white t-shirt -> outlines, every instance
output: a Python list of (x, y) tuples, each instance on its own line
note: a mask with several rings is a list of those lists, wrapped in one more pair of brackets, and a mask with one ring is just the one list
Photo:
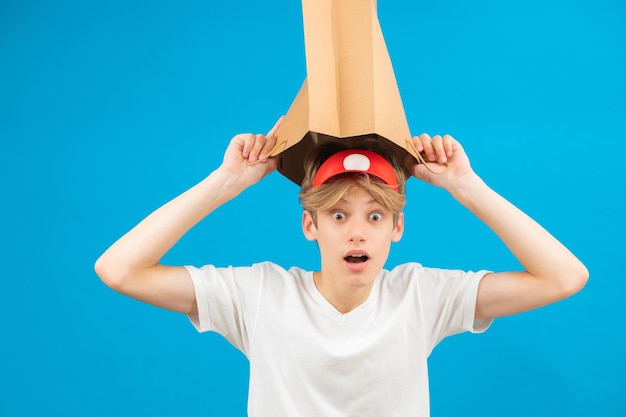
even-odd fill
[(487, 271), (471, 272), (425, 268), (415, 263), (404, 264), (389, 271), (383, 270), (376, 279), (369, 297), (363, 304), (346, 314), (341, 314), (325, 299), (315, 286), (312, 272), (293, 267), (288, 271), (268, 261), (248, 267), (217, 268), (213, 266), (187, 267), (194, 283), (199, 315), (189, 317), (198, 331), (214, 331), (222, 335), (246, 355), (250, 363), (250, 377), (248, 411), (250, 417), (347, 417), (392, 417), (429, 416), (427, 359), (432, 350), (444, 337), (465, 331), (483, 332), (492, 322), (474, 319), (478, 283)]

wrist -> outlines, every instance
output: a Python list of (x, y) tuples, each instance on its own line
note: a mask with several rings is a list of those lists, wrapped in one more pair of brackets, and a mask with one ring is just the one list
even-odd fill
[(473, 172), (467, 174), (452, 187), (448, 191), (460, 204), (467, 206), (472, 201), (479, 197), (481, 193), (489, 189), (485, 182), (477, 175)]
[(211, 190), (213, 197), (223, 202), (234, 198), (240, 194), (246, 187), (240, 180), (239, 176), (232, 173), (223, 167), (219, 167), (205, 178), (202, 182), (202, 184)]

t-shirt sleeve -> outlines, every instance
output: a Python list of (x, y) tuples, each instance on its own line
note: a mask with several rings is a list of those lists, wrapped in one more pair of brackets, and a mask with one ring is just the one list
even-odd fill
[(490, 271), (467, 272), (459, 270), (450, 270), (419, 267), (416, 272), (418, 276), (418, 287), (420, 304), (427, 332), (430, 332), (431, 349), (444, 338), (451, 335), (467, 331), (474, 333), (484, 332), (492, 323), (493, 319), (475, 319), (475, 313), (478, 288), (480, 281)]
[(186, 268), (190, 275), (194, 286), (197, 306), (197, 314), (192, 314), (188, 316), (192, 323), (199, 332), (213, 331), (220, 334), (241, 351), (246, 353), (249, 341), (254, 331), (264, 274), (262, 265), (254, 265), (250, 267), (235, 267), (219, 268), (209, 265), (199, 268), (187, 265)]

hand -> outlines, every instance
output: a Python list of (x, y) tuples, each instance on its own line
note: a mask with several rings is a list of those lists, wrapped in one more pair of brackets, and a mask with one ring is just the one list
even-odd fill
[(223, 162), (220, 168), (236, 178), (245, 187), (249, 186), (257, 182), (276, 169), (277, 165), (277, 160), (273, 157), (268, 157), (269, 153), (274, 147), (276, 143), (276, 132), (283, 118), (281, 117), (272, 128), (267, 135), (257, 134), (237, 134), (231, 141), (225, 153)]
[(410, 153), (405, 160), (405, 165), (411, 174), (417, 178), (432, 185), (440, 187), (450, 191), (454, 188), (462, 186), (465, 179), (470, 178), (473, 173), (469, 160), (464, 150), (459, 142), (449, 135), (442, 136), (438, 135), (431, 137), (427, 133), (413, 138), (413, 145), (423, 158), (426, 164), (419, 163)]

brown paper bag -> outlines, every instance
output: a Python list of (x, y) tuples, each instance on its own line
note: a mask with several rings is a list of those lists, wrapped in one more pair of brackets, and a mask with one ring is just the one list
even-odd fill
[(312, 148), (330, 141), (338, 141), (351, 148), (366, 138), (374, 138), (382, 148), (395, 154), (400, 162), (407, 152), (417, 156), (412, 146), (410, 132), (390, 59), (377, 17), (376, 0), (302, 0), (304, 27), (307, 77), (277, 132), (277, 144), (270, 156), (279, 155), (278, 171), (299, 185), (304, 177), (303, 159)]

